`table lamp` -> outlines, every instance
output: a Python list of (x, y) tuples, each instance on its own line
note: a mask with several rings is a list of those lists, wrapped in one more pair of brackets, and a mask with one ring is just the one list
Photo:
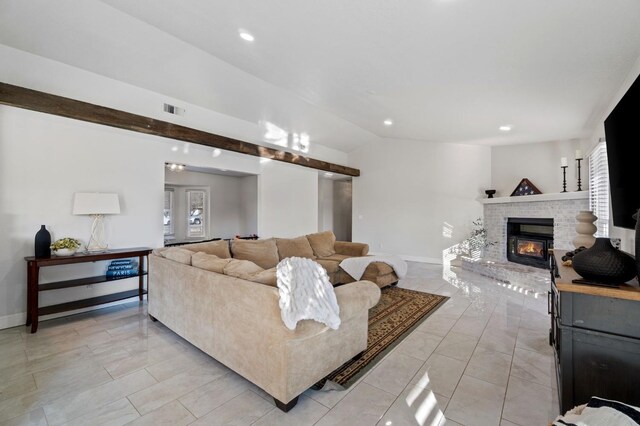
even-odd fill
[(92, 252), (106, 251), (108, 245), (105, 240), (104, 229), (104, 215), (111, 214), (120, 214), (120, 208), (119, 199), (117, 193), (74, 193), (73, 215), (88, 215), (92, 217), (93, 221), (91, 229), (91, 236), (86, 247), (87, 251)]

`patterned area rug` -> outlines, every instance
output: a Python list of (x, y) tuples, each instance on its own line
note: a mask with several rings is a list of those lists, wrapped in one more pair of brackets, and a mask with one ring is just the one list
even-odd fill
[(313, 389), (326, 389), (347, 388), (373, 367), (382, 358), (432, 313), (448, 299), (449, 297), (395, 287), (385, 287), (382, 291), (379, 303), (369, 311), (368, 341), (367, 348), (360, 358), (348, 362), (314, 385)]

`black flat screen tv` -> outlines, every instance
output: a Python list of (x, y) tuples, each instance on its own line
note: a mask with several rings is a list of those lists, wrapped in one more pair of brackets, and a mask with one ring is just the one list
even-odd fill
[(604, 122), (605, 130), (613, 220), (614, 226), (635, 229), (635, 221), (632, 217), (640, 207), (640, 78), (639, 76)]

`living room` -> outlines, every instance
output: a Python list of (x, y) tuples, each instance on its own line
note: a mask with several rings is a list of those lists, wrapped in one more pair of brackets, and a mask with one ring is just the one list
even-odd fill
[[(409, 273), (397, 286), (451, 297), (423, 323), (416, 337), (404, 341), (424, 347), (419, 356), (408, 348), (345, 392), (304, 393), (297, 406), (284, 415), (255, 387), (196, 414), (179, 401), (192, 389), (147, 412), (128, 402), (129, 393), (94, 408), (96, 420), (100, 409), (118, 401), (129, 422), (150, 414), (184, 413), (185, 420), (215, 423), (208, 415), (226, 404), (261, 413), (246, 423), (353, 424), (356, 416), (365, 424), (547, 424), (559, 415), (552, 349), (539, 343), (548, 338), (547, 294), (528, 298), (503, 287), (496, 294), (496, 281), (448, 264), (450, 249), (466, 240), (487, 207), (485, 190), (496, 189), (496, 198), (508, 197), (525, 177), (544, 194), (555, 196), (563, 191), (562, 159), (567, 159), (566, 189), (576, 195), (578, 186), (576, 151), (583, 154), (581, 181), (585, 206), (590, 188), (588, 156), (605, 136), (604, 121), (640, 74), (640, 10), (637, 2), (513, 5), (504, 0), (477, 5), (462, 1), (434, 1), (402, 6), (383, 2), (321, 5), (287, 2), (276, 8), (244, 2), (177, 5), (112, 0), (51, 3), (31, 0), (0, 3), (0, 82), (118, 110), (289, 153), (360, 170), (352, 179), (351, 240), (368, 244), (372, 255), (395, 255), (409, 262)], [(77, 348), (68, 334), (94, 340), (80, 340), (97, 360), (94, 344), (108, 342), (125, 329), (143, 327), (147, 336), (161, 328), (146, 321), (146, 306), (116, 305), (88, 313), (82, 328), (74, 326), (72, 315), (41, 322), (39, 331), (32, 336), (24, 326), (27, 313), (27, 256), (34, 255), (34, 234), (45, 223), (53, 241), (68, 236), (87, 242), (91, 231), (90, 217), (72, 214), (75, 193), (118, 193), (120, 213), (104, 217), (109, 248), (141, 247), (160, 248), (165, 244), (162, 215), (168, 163), (255, 176), (255, 227), (239, 227), (236, 233), (255, 233), (261, 238), (292, 238), (322, 231), (319, 181), (327, 171), (285, 162), (13, 106), (0, 100), (0, 193), (5, 241), (0, 247), (0, 353), (7, 358), (0, 365), (0, 401), (0, 422), (55, 424), (92, 419), (82, 409), (64, 418), (51, 413), (75, 397), (68, 387), (89, 370), (58, 361)], [(42, 306), (132, 289), (135, 279), (41, 293)], [(424, 400), (437, 407), (418, 420), (416, 407), (405, 404), (414, 376), (422, 374), (432, 356), (433, 393)], [(510, 352), (508, 363), (498, 350), (491, 363), (477, 345), (487, 329), (475, 330), (469, 318), (482, 318), (483, 327), (506, 318), (537, 328), (502, 326), (484, 339)], [(42, 283), (91, 275), (96, 264), (59, 266), (40, 272)], [(540, 417), (507, 401), (522, 382), (539, 391)], [(170, 375), (158, 366), (168, 360), (150, 357), (147, 364), (133, 370), (141, 387)], [(514, 361), (519, 347), (548, 370), (532, 377), (509, 373), (526, 369)], [(621, 249), (633, 254), (635, 238), (631, 230), (610, 225), (609, 237), (620, 239)], [(445, 337), (461, 332), (453, 353), (429, 347)], [(498, 315), (515, 300), (520, 304), (517, 315)], [(473, 308), (484, 304), (491, 312), (474, 317)], [(88, 391), (104, 383), (98, 378), (77, 391)], [(478, 394), (496, 391), (495, 399), (476, 400)], [(293, 141), (308, 137), (308, 145), (294, 150)], [(165, 113), (163, 104), (178, 106), (180, 114)], [(473, 407), (487, 414), (469, 422)], [(386, 386), (394, 375), (407, 383)], [(495, 369), (500, 374), (471, 373), (472, 367), (479, 371)], [(52, 397), (55, 390), (65, 390), (65, 400)], [(206, 237), (233, 237), (214, 233)]]

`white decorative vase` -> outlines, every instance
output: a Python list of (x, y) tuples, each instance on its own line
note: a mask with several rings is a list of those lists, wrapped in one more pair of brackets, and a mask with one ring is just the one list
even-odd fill
[(77, 250), (75, 249), (57, 249), (59, 250), (54, 250), (54, 254), (57, 256), (70, 256), (76, 253)]
[(598, 230), (594, 223), (598, 217), (594, 215), (592, 211), (580, 211), (576, 217), (577, 223), (575, 228), (578, 235), (573, 239), (573, 243), (576, 248), (583, 246), (589, 248), (594, 245), (596, 239), (593, 234)]

